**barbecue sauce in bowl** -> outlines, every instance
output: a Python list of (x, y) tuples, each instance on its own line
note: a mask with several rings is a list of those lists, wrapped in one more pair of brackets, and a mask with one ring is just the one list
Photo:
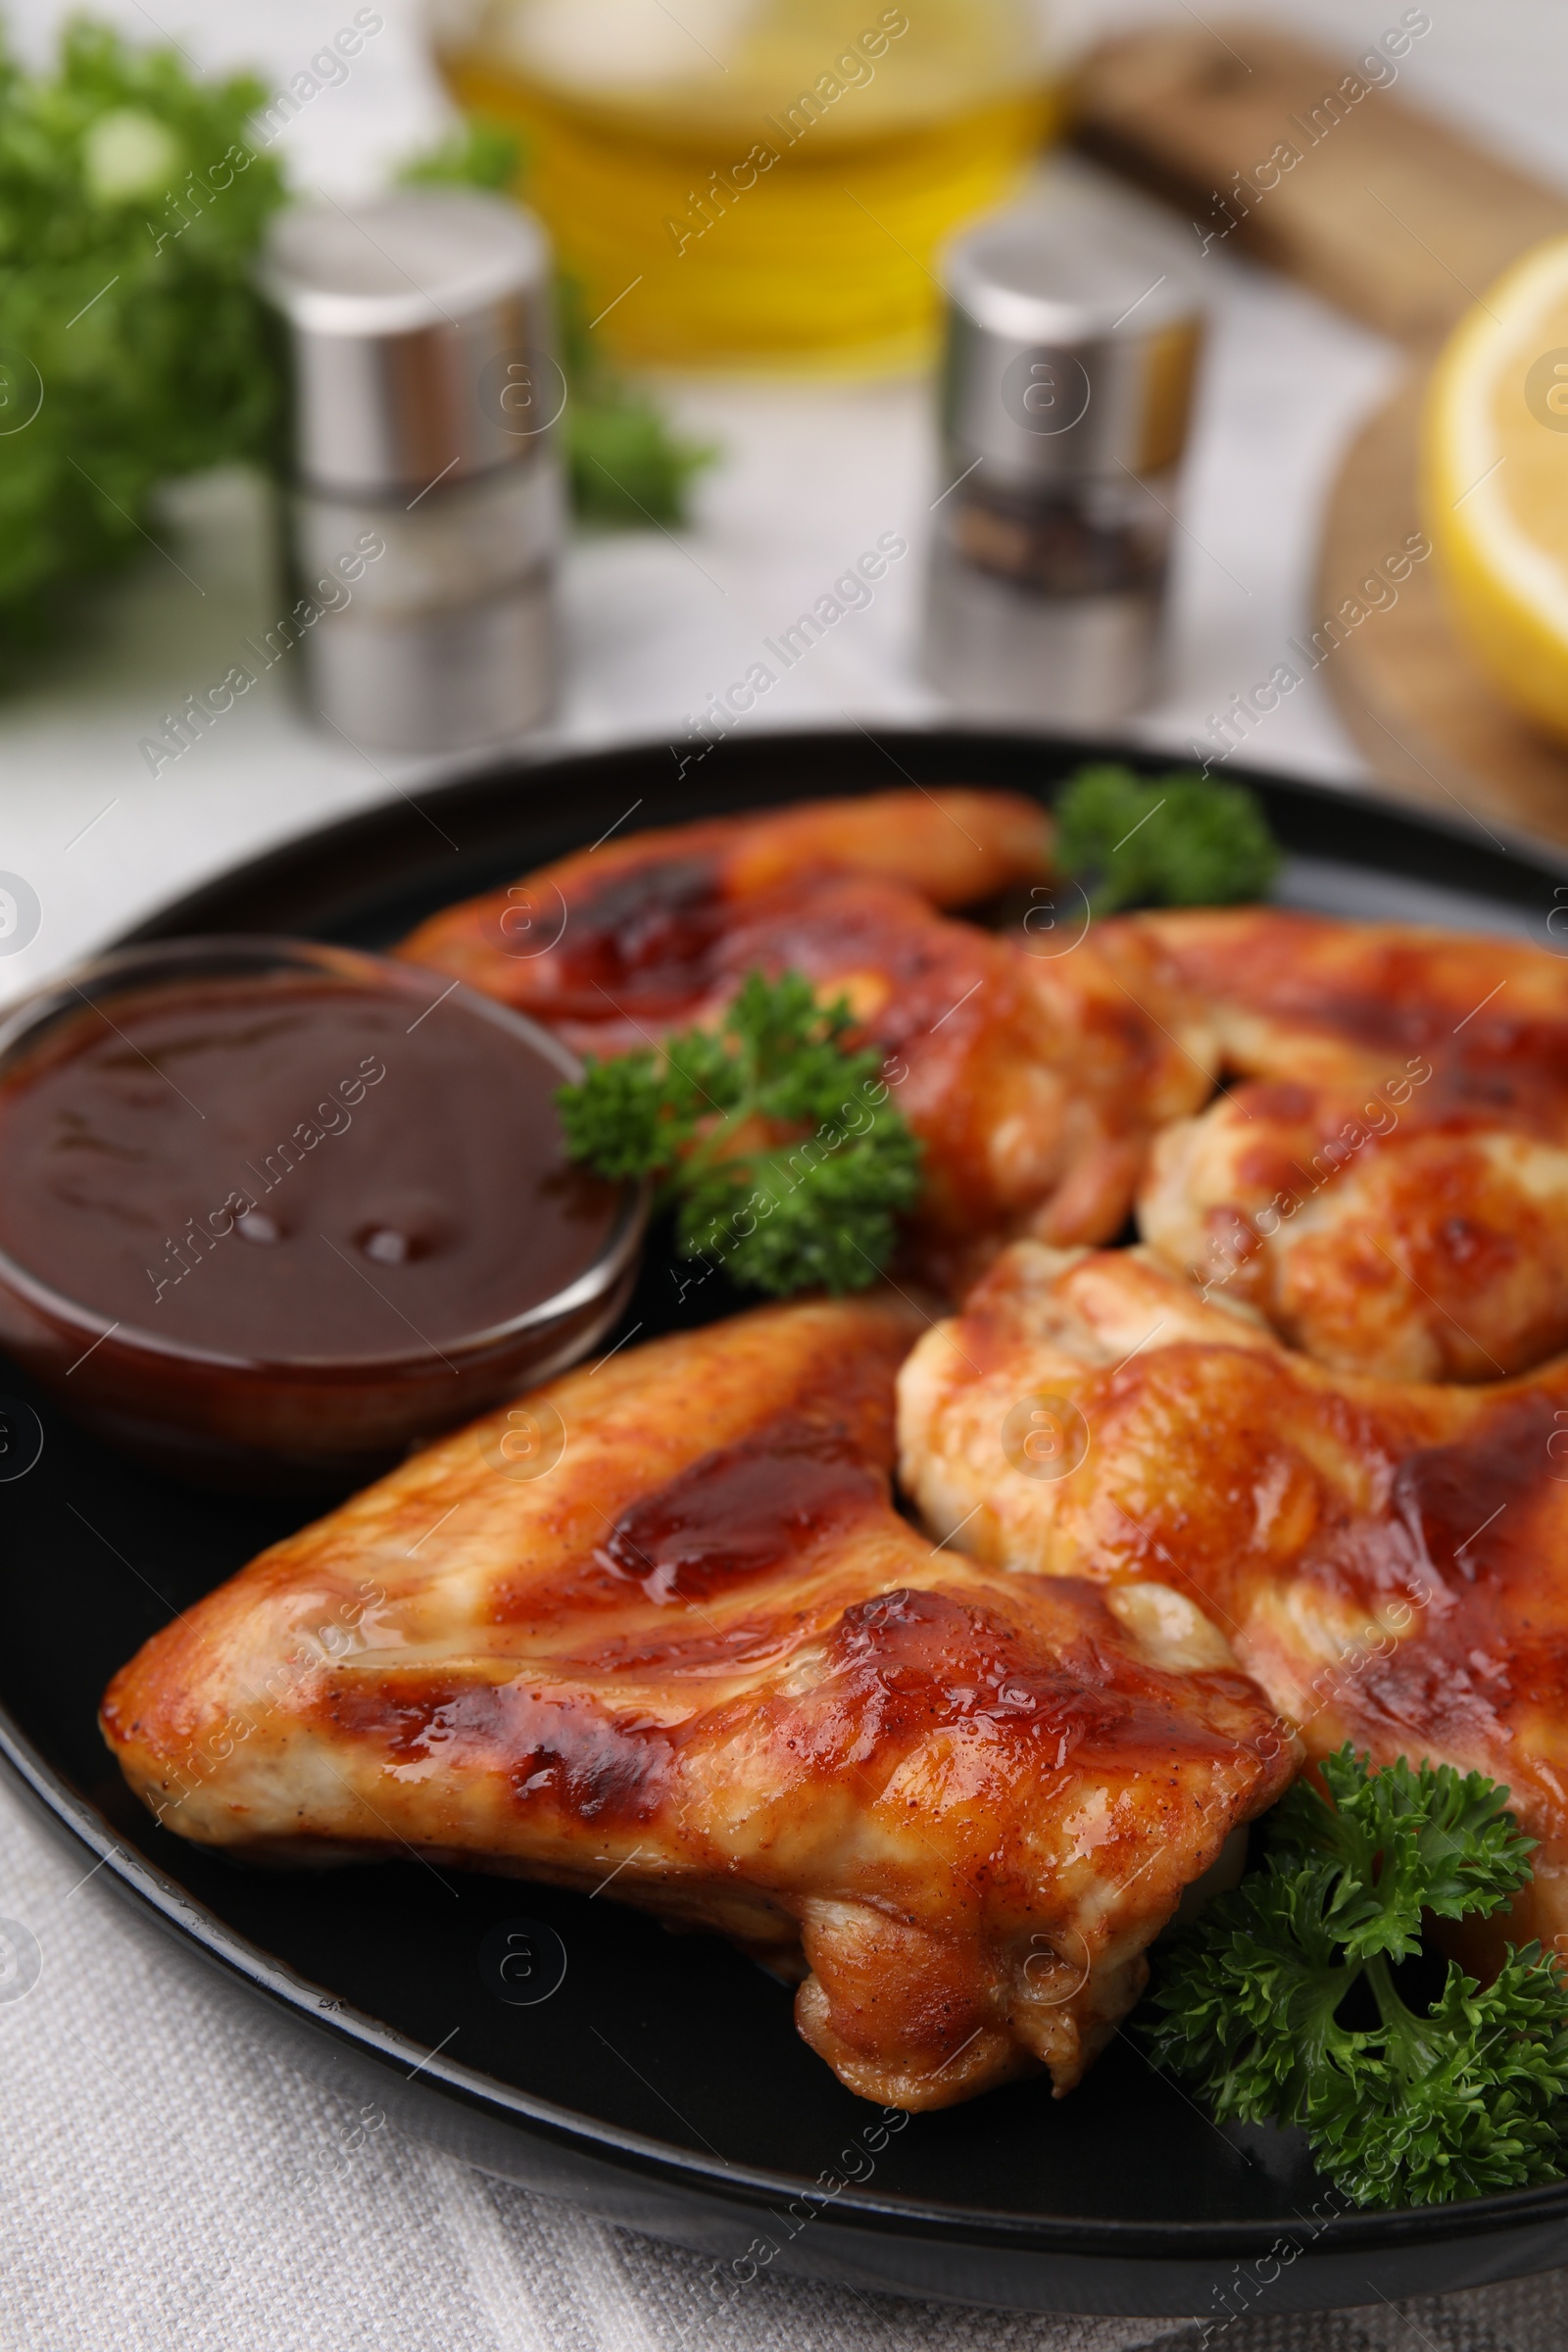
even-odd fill
[(512, 1010), (406, 965), (293, 942), (217, 941), (128, 951), (21, 1010), (0, 1037), (0, 1339), (76, 1412), (122, 1442), (200, 1472), (305, 1470), (351, 1478), (571, 1359), (610, 1327), (634, 1273), (642, 1211), (638, 1198), (568, 1163), (553, 1096), (577, 1065), (557, 1042)]

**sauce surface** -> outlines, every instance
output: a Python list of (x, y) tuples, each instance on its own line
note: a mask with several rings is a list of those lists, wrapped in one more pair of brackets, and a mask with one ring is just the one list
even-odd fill
[(259, 1361), (425, 1352), (540, 1305), (595, 1263), (615, 1225), (619, 1192), (568, 1164), (552, 1098), (563, 1079), (555, 1065), (479, 1011), (327, 975), (291, 973), (151, 986), (61, 1022), (0, 1084), (0, 1246), (28, 1272), (78, 1304), (173, 1343)]

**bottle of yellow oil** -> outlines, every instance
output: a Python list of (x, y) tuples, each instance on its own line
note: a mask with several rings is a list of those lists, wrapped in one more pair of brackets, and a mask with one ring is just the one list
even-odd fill
[(932, 253), (953, 228), (1011, 194), (1055, 115), (1041, 38), (1041, 0), (436, 0), (437, 54), (459, 103), (522, 134), (527, 199), (546, 220), (601, 336), (619, 360), (669, 366), (864, 372), (909, 365), (930, 352), (939, 316)]

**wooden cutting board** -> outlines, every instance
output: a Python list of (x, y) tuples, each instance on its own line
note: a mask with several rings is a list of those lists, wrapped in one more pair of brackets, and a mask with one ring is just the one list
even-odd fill
[[(1309, 630), (1343, 617), (1320, 672), (1350, 733), (1384, 782), (1482, 824), (1513, 824), (1568, 842), (1568, 751), (1534, 735), (1493, 691), (1449, 624), (1433, 564), (1417, 563), (1392, 602), (1386, 563), (1420, 527), (1416, 491), (1417, 432), (1426, 377), (1441, 338), (1517, 254), (1543, 237), (1568, 231), (1568, 197), (1526, 176), (1405, 102), (1396, 80), (1404, 60), (1377, 43), (1357, 57), (1338, 57), (1250, 23), (1218, 22), (1210, 27), (1158, 27), (1112, 39), (1091, 53), (1076, 83), (1075, 139), (1085, 151), (1179, 206), (1193, 222), (1195, 249), (1240, 250), (1296, 277), (1329, 301), (1410, 348), (1408, 378), (1348, 448), (1327, 505)], [(1420, 10), (1391, 11), (1393, 43), (1418, 47)]]

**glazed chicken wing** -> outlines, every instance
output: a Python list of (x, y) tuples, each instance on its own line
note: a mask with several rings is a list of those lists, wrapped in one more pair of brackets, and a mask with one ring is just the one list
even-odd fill
[(934, 911), (1046, 871), (1049, 821), (1035, 805), (1003, 794), (900, 793), (709, 822), (574, 855), (513, 888), (437, 915), (404, 943), (403, 955), (452, 972), (550, 1024), (575, 1051), (605, 1055), (635, 1050), (677, 1028), (717, 1022), (749, 971), (804, 971), (826, 1001), (847, 996), (866, 1040), (882, 1050), (899, 1103), (928, 1148), (919, 1246), (926, 1272), (956, 1285), (1010, 1233), (1031, 1229), (1055, 1242), (1107, 1240), (1124, 1222), (1153, 1129), (1203, 1102), (1212, 1085), (1213, 1055), (1205, 1027), (1173, 1000), (1157, 974), (1155, 950), (1130, 929), (1053, 955), (1054, 936), (1006, 940)]
[(1237, 1826), (1277, 1797), (1291, 1768), (1269, 1709), (1201, 1614), (1176, 1592), (1014, 1575), (931, 1547), (889, 1503), (895, 1370), (912, 1333), (904, 1309), (870, 1301), (770, 1308), (616, 1355), (435, 1445), (355, 1500), (274, 1548), (153, 1639), (108, 1690), (103, 1729), (130, 1783), (171, 1830), (247, 1857), (293, 1864), (419, 1854), (610, 1893), (684, 1925), (715, 1929), (800, 1984), (800, 2031), (854, 2090), (909, 2109), (941, 2106), (1041, 2064), (1067, 2089), (1142, 1988), (1144, 1947)]
[(1568, 1345), (1568, 964), (1544, 950), (1483, 937), (1366, 925), (1253, 908), (1131, 917), (1212, 1020), (1225, 1069), (1250, 1081), (1158, 1138), (1137, 1206), (1143, 1237), (1212, 1296), (1218, 1289), (1259, 1307), (1280, 1333), (1327, 1365), (1406, 1380), (1491, 1380), (1527, 1367)]
[(1199, 1603), (1315, 1757), (1351, 1740), (1381, 1765), (1402, 1755), (1478, 1770), (1509, 1788), (1514, 1811), (1541, 1844), (1535, 1879), (1507, 1933), (1568, 1937), (1568, 1361), (1489, 1389), (1399, 1384), (1330, 1372), (1283, 1347), (1249, 1310), (1200, 1297), (1146, 1250), (1069, 1254), (1020, 1243), (1000, 1259), (957, 1317), (921, 1340), (900, 1375), (903, 1477), (938, 1534), (1002, 1570), (1096, 1579), (1111, 1590), (1151, 1578)]
[(1540, 1098), (1501, 1124), (1495, 1108), (1456, 1107), (1452, 1088), (1417, 1056), (1413, 1079), (1428, 1071), (1427, 1088), (1396, 1106), (1388, 1095), (1265, 1081), (1235, 1089), (1201, 1116), (1174, 1122), (1154, 1143), (1138, 1200), (1139, 1230), (1159, 1254), (1204, 1288), (1258, 1306), (1278, 1333), (1327, 1366), (1401, 1380), (1489, 1381), (1530, 1366), (1568, 1345), (1568, 1106)]
[(1118, 920), (1156, 944), (1171, 978), (1203, 1004), (1215, 1025), (1226, 1069), (1247, 1076), (1358, 1087), (1394, 1077), (1416, 1055), (1468, 1077), (1483, 1102), (1518, 1103), (1540, 1083), (1568, 1088), (1568, 962), (1543, 949), (1491, 936), (1394, 924), (1352, 922), (1265, 906), (1146, 912)]
[[(1012, 883), (1041, 881), (1051, 873), (1052, 819), (1036, 802), (1010, 794), (945, 787), (824, 801), (632, 833), (566, 857), (511, 886), (445, 908), (414, 931), (400, 952), (409, 958), (446, 971), (557, 1026), (634, 1017), (651, 1025), (687, 1019), (709, 992), (710, 955), (738, 904), (824, 871), (862, 873), (902, 885), (938, 907), (977, 903)], [(608, 989), (619, 1010), (607, 1010), (599, 989)]]

